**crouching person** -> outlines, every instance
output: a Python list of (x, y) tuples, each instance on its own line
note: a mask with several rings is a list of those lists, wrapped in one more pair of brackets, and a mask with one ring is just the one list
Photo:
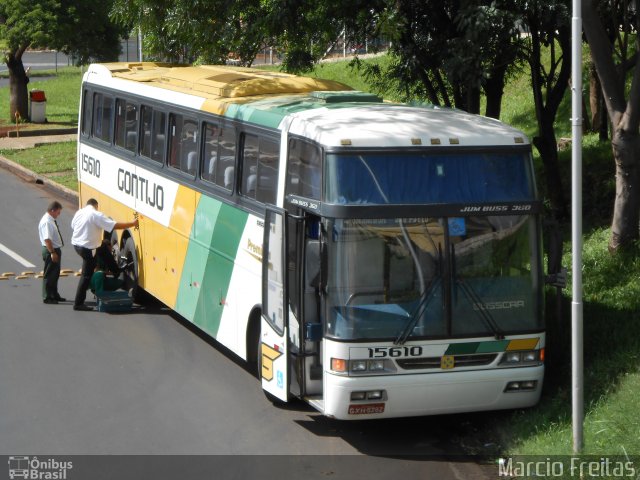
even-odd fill
[(124, 287), (124, 280), (120, 278), (109, 275), (101, 258), (99, 257), (97, 263), (96, 269), (91, 277), (89, 287), (92, 293), (97, 297), (98, 311), (110, 312), (131, 310), (133, 303), (131, 296), (131, 292), (121, 291)]

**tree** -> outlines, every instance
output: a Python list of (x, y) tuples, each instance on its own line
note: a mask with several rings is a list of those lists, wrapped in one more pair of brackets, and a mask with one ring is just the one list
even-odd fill
[(380, 33), (392, 41), (390, 49), (391, 63), (384, 71), (376, 66), (369, 67), (366, 73), (375, 80), (381, 90), (395, 90), (400, 100), (424, 99), (433, 104), (459, 108), (474, 113), (479, 113), (481, 92), (485, 94), (487, 101), (486, 115), (498, 118), (504, 86), (508, 75), (517, 68), (521, 43), (517, 26), (517, 18), (507, 1), (470, 0), (465, 2), (453, 1), (387, 0), (383, 9), (377, 12), (375, 21)]
[(54, 0), (4, 0), (0, 5), (0, 38), (6, 42), (6, 49), (4, 55), (4, 60), (8, 68), (10, 81), (10, 120), (14, 121), (28, 118), (28, 104), (27, 87), (28, 79), (22, 61), (22, 56), (28, 47), (43, 47), (50, 43), (53, 38), (51, 34), (56, 26), (56, 16), (54, 12), (58, 9), (58, 3)]
[(10, 120), (23, 119), (28, 118), (28, 94), (27, 87), (28, 79), (22, 61), (23, 54), (29, 48), (54, 48), (75, 56), (78, 63), (86, 63), (91, 58), (102, 61), (116, 59), (119, 52), (119, 38), (121, 30), (109, 20), (108, 13), (111, 7), (110, 0), (94, 3), (83, 0), (3, 0), (0, 4), (0, 38), (6, 42), (4, 60), (8, 67), (10, 79)]
[[(527, 0), (521, 4), (521, 17), (528, 34), (525, 40), (527, 60), (530, 66), (532, 87), (538, 131), (532, 140), (541, 157), (549, 197), (554, 217), (565, 218), (569, 215), (559, 166), (557, 143), (554, 126), (558, 110), (566, 92), (571, 73), (571, 37), (569, 7), (567, 0)], [(548, 49), (550, 60), (548, 66), (543, 63), (543, 48)]]
[[(625, 45), (631, 38), (635, 38), (635, 49), (630, 53), (620, 49), (619, 63), (614, 60), (614, 51), (595, 4), (593, 0), (582, 0), (583, 28), (589, 44), (593, 61), (603, 90), (606, 107), (611, 121), (611, 140), (616, 172), (616, 193), (609, 245), (610, 252), (618, 251), (639, 238), (640, 214), (640, 70), (637, 66), (640, 43), (637, 36), (631, 37), (627, 34), (632, 30), (638, 31), (638, 12), (624, 2), (625, 14), (622, 23), (617, 25), (616, 29)], [(633, 66), (633, 74), (630, 85), (626, 85), (627, 71)]]

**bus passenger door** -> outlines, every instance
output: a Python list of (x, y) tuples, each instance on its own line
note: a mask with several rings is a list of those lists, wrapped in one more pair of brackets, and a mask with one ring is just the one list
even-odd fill
[(289, 389), (288, 368), (288, 311), (287, 298), (286, 237), (287, 213), (283, 210), (267, 206), (264, 224), (264, 234), (262, 258), (262, 314), (259, 350), (258, 354), (262, 387), (267, 393), (283, 401), (287, 401)]

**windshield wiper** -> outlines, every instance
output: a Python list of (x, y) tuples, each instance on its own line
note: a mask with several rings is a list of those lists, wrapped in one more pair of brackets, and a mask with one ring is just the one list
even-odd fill
[(455, 261), (455, 247), (452, 243), (451, 248), (451, 252), (453, 265), (452, 272), (455, 284), (459, 286), (467, 298), (475, 308), (474, 309), (487, 326), (492, 332), (497, 340), (501, 340), (506, 337), (499, 327), (495, 320), (486, 308), (484, 308), (485, 303), (473, 288), (472, 286), (466, 283), (464, 277), (456, 274)]
[(411, 333), (422, 316), (426, 312), (430, 299), (433, 298), (430, 294), (441, 282), (441, 276), (437, 275), (423, 294), (419, 303), (414, 313), (410, 318), (394, 342), (397, 345), (403, 345), (407, 340), (411, 334)]

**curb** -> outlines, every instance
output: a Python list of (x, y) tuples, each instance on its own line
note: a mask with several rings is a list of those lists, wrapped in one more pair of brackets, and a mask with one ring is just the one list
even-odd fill
[(71, 127), (69, 128), (44, 129), (18, 130), (20, 131), (12, 130), (7, 131), (7, 137), (12, 138), (24, 137), (41, 136), (66, 135), (64, 134), (75, 134), (79, 131), (77, 127)]
[(4, 168), (28, 182), (42, 185), (57, 192), (61, 196), (72, 202), (78, 202), (78, 194), (77, 192), (57, 183), (26, 168), (0, 155), (0, 167)]

